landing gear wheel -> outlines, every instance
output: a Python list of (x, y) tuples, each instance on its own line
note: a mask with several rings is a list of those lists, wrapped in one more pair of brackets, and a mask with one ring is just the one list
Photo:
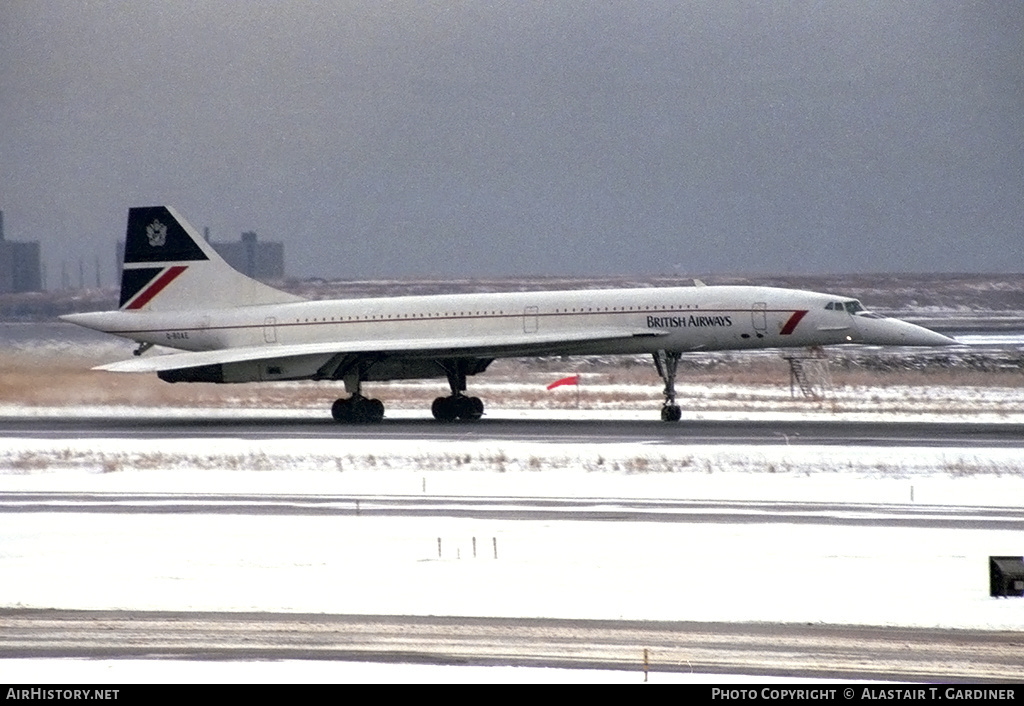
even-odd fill
[(458, 415), (460, 419), (471, 421), (479, 420), (482, 417), (484, 408), (483, 402), (478, 397), (459, 397), (459, 410)]
[(369, 400), (366, 398), (353, 398), (352, 411), (352, 421), (367, 424), (375, 424), (384, 419), (384, 403), (379, 400)]
[(439, 421), (452, 421), (459, 419), (470, 421), (478, 420), (482, 417), (484, 409), (483, 401), (476, 397), (467, 397), (463, 395), (439, 397), (434, 400), (431, 410), (435, 419)]
[(383, 420), (385, 411), (385, 406), (379, 399), (370, 399), (369, 404), (371, 417), (373, 422), (379, 422)]
[(336, 400), (332, 406), (332, 416), (337, 422), (358, 423), (378, 423), (382, 421), (384, 416), (384, 404), (379, 400), (366, 398), (359, 396), (354, 396), (350, 398)]
[(331, 411), (333, 419), (338, 422), (345, 422), (349, 421), (350, 400), (345, 398), (339, 398), (333, 403)]
[(681, 408), (677, 405), (673, 404), (663, 406), (661, 412), (661, 420), (667, 422), (678, 422), (681, 418)]
[(445, 372), (451, 392), (451, 396), (435, 398), (431, 408), (434, 418), (439, 421), (451, 421), (458, 419), (469, 421), (479, 420), (482, 416), (484, 411), (484, 404), (478, 397), (469, 397), (465, 394), (467, 374), (473, 374), (485, 368), (490, 361), (481, 361), (453, 359), (436, 361), (437, 365)]
[(435, 419), (439, 421), (453, 421), (457, 415), (455, 407), (453, 403), (454, 397), (438, 397), (433, 402), (431, 410)]

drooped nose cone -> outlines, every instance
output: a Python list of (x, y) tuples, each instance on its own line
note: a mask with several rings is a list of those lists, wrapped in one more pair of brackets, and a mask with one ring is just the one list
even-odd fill
[(894, 346), (944, 346), (953, 345), (957, 343), (954, 339), (917, 325), (896, 319), (871, 319), (860, 317), (855, 317), (858, 330), (861, 335), (861, 343), (871, 345)]

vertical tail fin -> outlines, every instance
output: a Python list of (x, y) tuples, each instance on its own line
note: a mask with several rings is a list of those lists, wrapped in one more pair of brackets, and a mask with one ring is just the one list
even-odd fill
[(234, 269), (170, 206), (130, 208), (128, 216), (119, 306), (121, 310), (174, 311), (208, 308), (223, 308), (302, 301), (300, 297), (276, 290), (246, 276)]

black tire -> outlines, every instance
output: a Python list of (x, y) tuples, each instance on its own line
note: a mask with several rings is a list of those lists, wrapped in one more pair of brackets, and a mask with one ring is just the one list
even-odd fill
[(364, 406), (364, 411), (365, 421), (372, 423), (378, 423), (382, 421), (384, 417), (385, 409), (384, 404), (378, 399), (368, 399)]
[(343, 398), (339, 398), (333, 403), (331, 411), (333, 419), (340, 423), (351, 421), (351, 413), (352, 409), (351, 400)]
[(671, 422), (678, 422), (681, 418), (681, 408), (677, 405), (664, 405), (661, 411), (661, 417), (662, 421)]
[(384, 404), (379, 400), (360, 397), (353, 397), (350, 401), (351, 406), (350, 417), (350, 421), (358, 423), (378, 423), (383, 420), (384, 412)]
[(463, 419), (474, 421), (479, 419), (483, 416), (484, 406), (483, 401), (476, 397), (469, 397), (464, 399), (462, 404), (463, 408), (459, 416)]
[(357, 397), (345, 398), (336, 400), (332, 406), (332, 416), (338, 423), (377, 423), (383, 420), (384, 414), (384, 405), (380, 400)]
[(454, 398), (448, 397), (438, 397), (433, 402), (431, 410), (435, 419), (439, 421), (450, 421), (454, 420), (456, 416), (453, 401)]

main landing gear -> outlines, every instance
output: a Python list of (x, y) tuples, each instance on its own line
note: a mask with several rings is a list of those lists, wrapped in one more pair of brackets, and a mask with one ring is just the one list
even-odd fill
[(459, 419), (470, 421), (480, 420), (484, 411), (484, 405), (480, 398), (465, 396), (467, 368), (468, 362), (461, 360), (453, 360), (440, 363), (447, 377), (452, 393), (449, 397), (439, 397), (434, 400), (431, 410), (435, 419), (439, 421), (452, 421)]
[(332, 406), (332, 416), (337, 422), (360, 423), (378, 423), (382, 421), (384, 416), (384, 405), (380, 400), (363, 397), (359, 394), (355, 394), (350, 397), (337, 399)]
[(376, 378), (371, 375), (371, 368), (382, 360), (361, 356), (339, 354), (319, 370), (320, 379), (343, 380), (350, 397), (338, 399), (332, 405), (332, 416), (336, 421), (346, 423), (378, 423), (383, 420), (385, 409), (382, 401), (364, 397), (361, 392), (361, 383), (367, 379), (400, 379), (406, 377), (435, 377), (441, 371), (447, 377), (452, 395), (433, 400), (432, 411), (434, 418), (440, 421), (469, 420), (479, 420), (484, 412), (484, 404), (479, 398), (466, 396), (466, 377), (484, 371), (493, 360), (475, 358), (420, 361), (406, 361), (405, 367), (398, 365), (383, 370), (384, 374), (393, 373), (394, 377), (382, 377), (378, 369)]
[(483, 414), (484, 404), (479, 398), (459, 394), (446, 397), (439, 397), (434, 400), (431, 410), (435, 419), (441, 421), (452, 421), (456, 419), (469, 420), (479, 420)]
[(675, 399), (675, 381), (677, 368), (681, 353), (674, 351), (658, 350), (653, 356), (656, 368), (665, 383), (664, 394), (665, 399), (661, 412), (661, 421), (676, 422), (681, 419), (681, 409)]
[(384, 405), (380, 400), (364, 397), (361, 393), (361, 385), (363, 374), (361, 363), (357, 361), (344, 377), (346, 390), (351, 393), (351, 397), (337, 399), (332, 406), (332, 416), (337, 422), (348, 423), (380, 423), (383, 419), (385, 410)]

